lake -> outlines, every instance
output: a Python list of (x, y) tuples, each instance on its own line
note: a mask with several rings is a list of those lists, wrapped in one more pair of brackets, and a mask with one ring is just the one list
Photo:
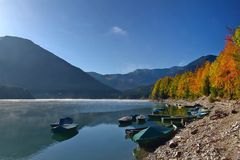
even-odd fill
[[(133, 114), (150, 114), (155, 103), (146, 101), (136, 100), (18, 100), (0, 101), (0, 159), (3, 160), (55, 160), (74, 160), (78, 159), (89, 160), (106, 160), (110, 159), (119, 160), (130, 160), (134, 159), (133, 150), (137, 148), (137, 144), (128, 139), (125, 138), (125, 129), (130, 127), (119, 127), (117, 119), (123, 116)], [(74, 118), (75, 122), (79, 124), (78, 132), (64, 137), (54, 135), (51, 131), (49, 124), (61, 118), (67, 116)], [(132, 125), (137, 126), (137, 124)]]

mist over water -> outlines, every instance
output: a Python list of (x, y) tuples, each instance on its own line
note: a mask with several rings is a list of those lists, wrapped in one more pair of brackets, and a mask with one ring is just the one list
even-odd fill
[[(122, 116), (133, 114), (149, 114), (154, 106), (154, 103), (146, 101), (132, 100), (2, 100), (0, 106), (0, 135), (0, 160), (23, 159), (45, 160), (66, 159), (83, 159), (87, 160), (98, 159), (133, 159), (132, 153), (133, 149), (137, 147), (132, 141), (125, 139), (124, 128), (119, 128), (117, 119)], [(78, 133), (64, 137), (60, 137), (52, 134), (50, 128), (49, 124), (61, 118), (68, 116), (74, 118), (75, 122), (79, 124)]]

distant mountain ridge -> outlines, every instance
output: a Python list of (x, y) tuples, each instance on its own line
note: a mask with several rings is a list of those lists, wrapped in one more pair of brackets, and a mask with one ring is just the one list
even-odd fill
[(0, 85), (16, 86), (17, 87), (24, 88), (31, 92), (35, 98), (109, 98), (114, 97), (119, 92), (110, 87), (96, 80), (80, 69), (72, 65), (48, 51), (35, 44), (31, 41), (26, 39), (16, 37), (6, 36), (7, 37), (0, 37)]
[(101, 82), (111, 87), (121, 91), (127, 91), (131, 90), (135, 88), (138, 88), (142, 86), (148, 86), (153, 84), (159, 79), (166, 76), (175, 76), (176, 74), (180, 74), (187, 71), (194, 71), (199, 67), (200, 67), (207, 61), (212, 62), (216, 59), (216, 55), (206, 55), (208, 56), (203, 56), (186, 65), (187, 66), (175, 66), (170, 68), (158, 69), (138, 69), (132, 72), (125, 74), (110, 74), (102, 75), (98, 73), (94, 72), (88, 72), (89, 76), (90, 75)]

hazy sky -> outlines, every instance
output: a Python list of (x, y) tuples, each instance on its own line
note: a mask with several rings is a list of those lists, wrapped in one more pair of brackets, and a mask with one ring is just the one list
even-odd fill
[(183, 65), (203, 55), (210, 54), (218, 54), (224, 45), (224, 38), (227, 33), (226, 27), (235, 27), (240, 25), (240, 0), (0, 0), (0, 36), (9, 35), (23, 37), (29, 39), (85, 71), (95, 71), (101, 73), (125, 73), (133, 70), (137, 68), (158, 68), (169, 67), (175, 65)]

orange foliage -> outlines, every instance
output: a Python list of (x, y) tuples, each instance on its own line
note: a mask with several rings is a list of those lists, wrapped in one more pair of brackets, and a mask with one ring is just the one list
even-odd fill
[(173, 78), (167, 77), (159, 80), (156, 84), (152, 93), (152, 97), (163, 98), (167, 97), (178, 98), (195, 98), (204, 95), (208, 96), (211, 90), (211, 96), (215, 97), (218, 96), (226, 98), (240, 98), (240, 37), (240, 26), (236, 31), (232, 37), (227, 36), (226, 40), (226, 44), (224, 49), (217, 58), (212, 64), (208, 62), (202, 67), (197, 69), (194, 73), (188, 72), (178, 75)]
[(212, 65), (210, 69), (210, 79), (212, 86), (218, 89), (222, 89), (223, 91), (222, 95), (219, 96), (231, 97), (233, 96), (235, 88), (234, 81), (240, 76), (239, 63), (240, 62), (236, 61), (236, 57), (240, 56), (240, 51), (239, 47), (235, 45), (232, 41), (227, 41), (226, 45), (223, 51), (222, 51), (217, 59)]

